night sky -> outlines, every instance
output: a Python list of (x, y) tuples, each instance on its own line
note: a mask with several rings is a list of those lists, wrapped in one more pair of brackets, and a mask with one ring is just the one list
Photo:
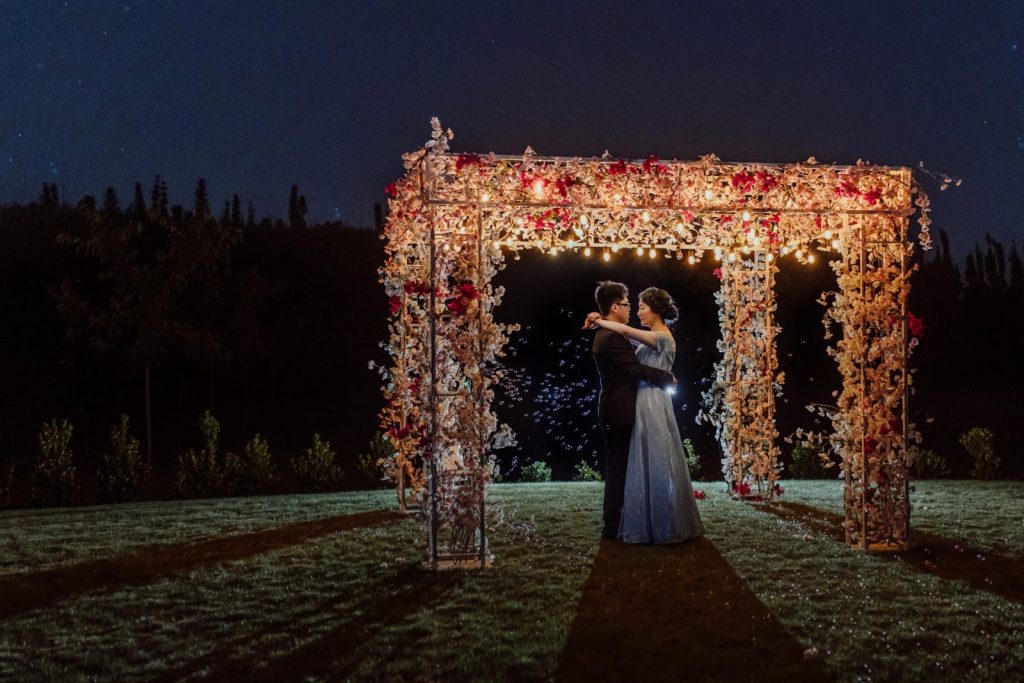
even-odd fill
[(0, 202), (28, 202), (38, 196), (42, 182), (56, 182), (70, 201), (114, 185), (126, 204), (134, 180), (148, 188), (158, 172), (168, 180), (172, 202), (188, 203), (197, 178), (206, 177), (215, 208), (236, 191), (262, 215), (285, 216), (289, 186), (296, 182), (309, 200), (311, 220), (337, 219), (369, 226), (374, 202), (384, 200), (382, 188), (402, 172), (400, 154), (424, 143), (434, 114), (455, 131), (454, 150), (520, 154), (528, 144), (541, 154), (641, 157), (692, 159), (711, 152), (731, 161), (801, 161), (814, 154), (821, 162), (853, 163), (860, 157), (877, 163), (928, 167), (964, 178), (962, 187), (934, 196), (936, 226), (947, 229), (959, 254), (987, 231), (1007, 243), (1024, 235), (1024, 2), (571, 2), (194, 2), (57, 2), (0, 0)]

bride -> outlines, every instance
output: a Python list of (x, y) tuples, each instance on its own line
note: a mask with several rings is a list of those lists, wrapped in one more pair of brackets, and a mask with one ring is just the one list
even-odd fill
[[(661, 388), (641, 380), (636, 399), (636, 419), (630, 443), (622, 516), (619, 528), (619, 538), (628, 543), (675, 543), (703, 535), (704, 530), (693, 494), (692, 487), (670, 395)], [(675, 357), (676, 345), (667, 323), (674, 323), (680, 314), (670, 295), (664, 290), (652, 287), (640, 292), (637, 313), (643, 329), (604, 319), (597, 311), (587, 316), (585, 327), (591, 329), (598, 326), (623, 335), (638, 345), (636, 356), (642, 364), (670, 371)]]

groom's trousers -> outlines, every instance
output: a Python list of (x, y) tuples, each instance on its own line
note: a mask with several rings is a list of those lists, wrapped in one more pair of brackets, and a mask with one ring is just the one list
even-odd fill
[(605, 484), (603, 514), (604, 527), (603, 538), (617, 538), (623, 503), (626, 473), (633, 425), (606, 425), (602, 426), (604, 440), (602, 458), (605, 474)]

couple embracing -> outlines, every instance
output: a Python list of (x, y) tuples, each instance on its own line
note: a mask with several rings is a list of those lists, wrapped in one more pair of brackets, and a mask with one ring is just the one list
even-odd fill
[(592, 348), (601, 380), (599, 419), (603, 435), (602, 460), (605, 470), (604, 519), (603, 538), (631, 543), (675, 543), (703, 535), (704, 531), (695, 500), (669, 390), (675, 386), (675, 377), (670, 373), (677, 347), (668, 326), (678, 318), (678, 311), (668, 292), (655, 288), (645, 289), (638, 297), (637, 312), (642, 329), (629, 326), (631, 306), (627, 287), (621, 283), (606, 281), (598, 284), (594, 297), (600, 311), (588, 314), (584, 329), (597, 329)]

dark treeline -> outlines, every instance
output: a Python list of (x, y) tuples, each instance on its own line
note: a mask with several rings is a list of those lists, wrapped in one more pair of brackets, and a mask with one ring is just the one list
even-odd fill
[(132, 430), (146, 453), (147, 399), (151, 421), (156, 495), (170, 495), (178, 454), (202, 443), (197, 420), (208, 409), (221, 421), (221, 444), (237, 452), (255, 432), (266, 437), (284, 475), (281, 490), (289, 490), (287, 458), (309, 447), (315, 432), (332, 442), (342, 463), (368, 451), (380, 402), (376, 379), (366, 364), (384, 353), (377, 347), (385, 332), (386, 299), (376, 280), (384, 248), (376, 232), (335, 223), (305, 224), (306, 199), (292, 186), (288, 220), (256, 219), (250, 203), (244, 211), (237, 194), (215, 215), (203, 180), (198, 182), (191, 207), (169, 206), (166, 184), (158, 177), (147, 197), (138, 183), (127, 206), (109, 188), (99, 203), (88, 195), (73, 205), (60, 200), (55, 186), (47, 185), (36, 203), (0, 206), (0, 309), (6, 324), (0, 344), (0, 369), (5, 379), (0, 417), (0, 463), (17, 463), (16, 498), (27, 489), (28, 470), (37, 451), (36, 436), (44, 420), (68, 417), (75, 427), (73, 445), (86, 501), (99, 454), (108, 449), (108, 434), (122, 412), (130, 416)]
[[(288, 195), (288, 220), (261, 218), (235, 194), (215, 211), (204, 183), (198, 183), (190, 206), (169, 205), (165, 181), (158, 178), (147, 193), (136, 183), (131, 200), (124, 204), (113, 190), (68, 204), (50, 184), (33, 204), (0, 206), (0, 308), (5, 324), (0, 343), (0, 371), (5, 379), (0, 417), (0, 464), (15, 462), (24, 478), (37, 451), (36, 436), (44, 420), (68, 417), (75, 426), (73, 446), (86, 500), (97, 460), (120, 413), (126, 413), (145, 453), (148, 393), (157, 494), (170, 496), (177, 455), (201, 443), (198, 419), (208, 409), (220, 420), (223, 447), (238, 450), (254, 432), (265, 436), (282, 473), (288, 475), (287, 459), (309, 446), (314, 432), (331, 441), (345, 470), (370, 446), (380, 405), (379, 378), (366, 365), (384, 360), (387, 302), (376, 275), (384, 252), (378, 231), (328, 223), (308, 224), (306, 199), (294, 185)], [(691, 423), (716, 358), (718, 327), (712, 258), (696, 265), (622, 252), (609, 262), (577, 256), (524, 253), (497, 277), (508, 291), (497, 319), (524, 324), (508, 360), (512, 375), (498, 399), (499, 417), (515, 427), (521, 444), (498, 457), (512, 479), (523, 464), (543, 459), (564, 479), (580, 459), (593, 463), (592, 399), (597, 380), (588, 354), (589, 336), (578, 331), (598, 279), (623, 279), (635, 296), (644, 286), (661, 285), (676, 297), (683, 314), (677, 329), (680, 425), (702, 455), (704, 476), (718, 477), (718, 453), (710, 428)], [(1020, 251), (991, 239), (974, 247), (965, 261), (954, 261), (947, 236), (942, 233), (936, 250), (922, 256), (909, 307), (928, 327), (913, 358), (918, 392), (912, 404), (926, 444), (949, 459), (955, 476), (967, 476), (970, 466), (957, 438), (973, 426), (992, 427), (1007, 475), (1024, 475), (1015, 453), (1024, 432), (1019, 386), (1024, 370), (1018, 348), (1024, 325)], [(783, 258), (777, 282), (780, 366), (788, 378), (778, 409), (780, 434), (814, 425), (806, 403), (832, 403), (839, 376), (825, 350), (819, 293), (835, 288), (835, 277), (825, 263), (803, 266)], [(286, 475), (278, 490), (295, 490)]]

